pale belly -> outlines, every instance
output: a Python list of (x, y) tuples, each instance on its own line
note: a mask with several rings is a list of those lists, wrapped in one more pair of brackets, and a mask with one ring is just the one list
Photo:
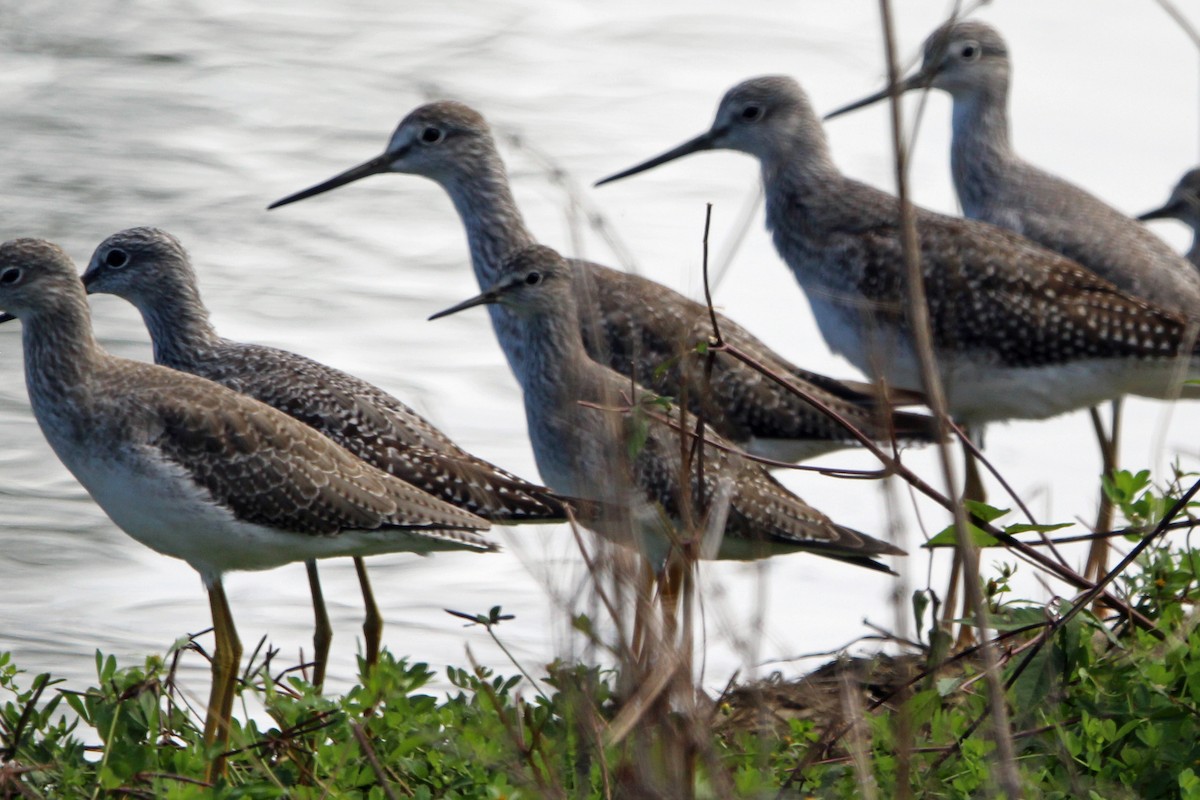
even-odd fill
[(884, 377), (896, 388), (919, 390), (922, 385), (919, 367), (909, 344), (877, 326), (869, 325), (869, 318), (857, 309), (830, 299), (829, 290), (823, 287), (804, 286), (804, 292), (823, 338), (831, 351), (844, 357), (870, 378)]
[[(1140, 362), (1118, 359), (1083, 359), (1065, 364), (1030, 367), (1016, 367), (993, 364), (985, 352), (947, 353), (939, 352), (937, 365), (951, 415), (964, 422), (979, 423), (1009, 419), (1042, 419), (1105, 402), (1127, 394), (1168, 399), (1197, 397), (1197, 387), (1183, 386), (1185, 380), (1200, 373), (1200, 365), (1195, 358), (1189, 365), (1170, 359)], [(909, 344), (863, 323), (859, 311), (823, 299), (818, 292), (806, 292), (815, 318), (830, 349), (844, 356), (871, 378), (884, 377), (892, 386), (920, 390), (923, 384), (917, 360)]]
[(339, 556), (364, 555), (402, 551), (429, 552), (431, 541), (404, 531), (348, 531), (333, 535), (313, 535), (286, 531), (237, 520), (228, 510), (208, 502), (206, 493), (181, 476), (177, 467), (160, 462), (140, 462), (136, 469), (117, 459), (63, 458), (65, 464), (119, 528), (144, 545), (164, 555), (182, 559), (195, 568), (209, 585), (227, 571), (269, 569), (296, 561)]

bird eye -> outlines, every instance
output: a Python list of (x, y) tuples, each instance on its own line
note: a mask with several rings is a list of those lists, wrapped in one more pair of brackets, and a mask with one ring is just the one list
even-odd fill
[(104, 263), (108, 266), (114, 268), (123, 268), (128, 264), (129, 260), (128, 254), (125, 251), (115, 248), (108, 251), (104, 258)]
[(977, 42), (970, 41), (963, 44), (959, 52), (960, 57), (965, 61), (974, 61), (978, 59), (981, 53), (981, 49)]
[(22, 277), (22, 270), (16, 267), (12, 267), (0, 272), (0, 285), (12, 285), (17, 283)]
[(542, 275), (538, 272), (534, 271), (527, 274), (524, 281), (526, 285), (533, 286), (538, 285), (542, 280)]
[(444, 140), (445, 136), (444, 132), (439, 128), (430, 126), (425, 128), (420, 135), (420, 139), (423, 143), (430, 144), (437, 144)]
[(750, 105), (743, 108), (741, 112), (741, 119), (748, 121), (758, 121), (763, 115), (763, 111), (762, 107), (754, 105)]

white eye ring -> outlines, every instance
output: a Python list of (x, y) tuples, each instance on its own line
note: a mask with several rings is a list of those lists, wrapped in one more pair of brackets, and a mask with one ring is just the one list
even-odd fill
[(978, 42), (972, 40), (968, 40), (958, 45), (958, 55), (963, 61), (970, 62), (976, 61), (981, 57), (982, 49)]
[(11, 267), (0, 272), (0, 285), (15, 285), (22, 279), (23, 275), (22, 270), (17, 267)]
[(433, 126), (428, 126), (422, 130), (419, 139), (423, 144), (438, 144), (445, 140), (445, 132), (440, 128)]

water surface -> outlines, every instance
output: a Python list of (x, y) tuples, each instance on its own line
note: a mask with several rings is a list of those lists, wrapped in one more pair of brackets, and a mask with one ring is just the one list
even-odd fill
[[(597, 192), (582, 186), (703, 130), (723, 90), (747, 76), (772, 72), (796, 75), (824, 110), (880, 86), (882, 72), (875, 2), (816, 2), (447, 2), (435, 4), (302, 0), (282, 10), (226, 1), (164, 4), (138, 0), (0, 3), (0, 124), (8, 156), (0, 162), (3, 238), (29, 234), (54, 239), (82, 264), (102, 237), (130, 225), (153, 224), (173, 231), (192, 251), (215, 322), (225, 335), (294, 349), (376, 382), (421, 410), (469, 450), (534, 478), (520, 397), (482, 312), (426, 324), (427, 315), (476, 292), (461, 228), (440, 189), (423, 180), (386, 175), (268, 214), (267, 203), (377, 154), (401, 115), (431, 97), (455, 97), (477, 106), (501, 133), (521, 136), (504, 147), (519, 200), (536, 235), (564, 251), (616, 263), (618, 258), (595, 232), (575, 229), (565, 189), (548, 174), (545, 158), (561, 168), (588, 207), (605, 215), (642, 273), (698, 298), (700, 238), (705, 202), (715, 202), (714, 252), (723, 250), (756, 190), (752, 161), (734, 154), (701, 155)], [(0, 329), (0, 645), (29, 671), (54, 670), (79, 688), (92, 674), (96, 647), (129, 661), (208, 625), (208, 604), (191, 568), (136, 545), (113, 526), (51, 454), (29, 412), (20, 370), (19, 324)], [(1197, 54), (1186, 39), (1154, 5), (1072, 0), (1049, 4), (999, 3), (982, 14), (1008, 36), (1015, 62), (1014, 141), (1024, 154), (1133, 213), (1158, 204), (1197, 155)], [(392, 556), (371, 561), (390, 648), (442, 665), (463, 663), (468, 644), (483, 663), (502, 667), (504, 659), (479, 630), (466, 630), (442, 608), (482, 611), (498, 603), (517, 617), (500, 630), (516, 654), (534, 666), (575, 647), (561, 606), (578, 599), (586, 579), (567, 530), (523, 528), (498, 533), (507, 550), (499, 555)], [(896, 486), (901, 542), (914, 551), (902, 582), (818, 558), (792, 555), (765, 565), (704, 565), (709, 684), (720, 685), (734, 669), (838, 647), (866, 632), (862, 620), (895, 626), (890, 592), (925, 585), (929, 561), (916, 545), (947, 522), (941, 512)], [(1099, 461), (1085, 414), (993, 427), (988, 453), (1045, 521), (1092, 518)], [(833, 375), (855, 376), (821, 341), (799, 290), (756, 219), (716, 298), (727, 312), (802, 366)], [(233, 573), (226, 582), (241, 637), (250, 646), (265, 634), (292, 659), (312, 634), (304, 569), (297, 565), (265, 573)], [(1195, 465), (1200, 410), (1135, 400), (1129, 404), (1124, 461), (1133, 466)], [(883, 536), (890, 514), (880, 485), (789, 474), (784, 480), (841, 522)], [(833, 152), (847, 173), (884, 187), (892, 180), (883, 108), (831, 124)], [(949, 101), (932, 96), (913, 160), (914, 194), (923, 205), (954, 211), (948, 171)], [(350, 562), (322, 566), (335, 627), (331, 680), (336, 689), (350, 679), (361, 610)], [(149, 358), (145, 332), (132, 309), (115, 298), (96, 298), (96, 326), (106, 348), (133, 358)], [(944, 12), (943, 3), (908, 1), (898, 11), (902, 52), (913, 53)], [(872, 469), (865, 455), (844, 452), (822, 463)], [(910, 464), (936, 481), (932, 453), (915, 452)], [(1164, 222), (1157, 230), (1183, 248), (1183, 231)], [(1043, 597), (1041, 584), (1027, 576), (1022, 590)], [(199, 692), (204, 664), (188, 662)]]

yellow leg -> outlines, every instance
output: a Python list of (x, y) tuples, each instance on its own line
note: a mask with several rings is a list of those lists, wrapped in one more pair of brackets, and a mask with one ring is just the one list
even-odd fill
[(363, 559), (355, 556), (354, 561), (365, 605), (366, 614), (363, 625), (363, 629), (365, 640), (365, 660), (368, 673), (377, 664), (380, 650), (383, 622), (381, 614), (374, 596)]
[[(1094, 428), (1096, 432), (1101, 451), (1104, 476), (1111, 477), (1118, 468), (1118, 454), (1122, 400), (1112, 400), (1112, 425), (1106, 436), (1097, 408), (1090, 409)], [(1109, 544), (1108, 539), (1098, 539), (1093, 542), (1089, 551), (1084, 574), (1089, 580), (1098, 581), (1107, 571)], [(1100, 506), (1095, 531), (1107, 531), (1113, 528), (1114, 507), (1102, 489), (1100, 499)]]
[(313, 640), (314, 648), (314, 656), (313, 685), (319, 689), (323, 686), (332, 636), (332, 629), (322, 591), (316, 560), (305, 561), (312, 596), (315, 622), (315, 628)]
[(953, 632), (954, 620), (956, 619), (960, 579), (962, 571), (962, 559), (959, 551), (956, 546), (953, 553), (950, 579), (947, 588), (942, 607), (942, 621), (941, 626), (948, 634)]
[(684, 567), (681, 554), (673, 553), (664, 567), (659, 579), (659, 598), (663, 620), (664, 641), (673, 647), (678, 637), (678, 618), (679, 604), (684, 578)]
[[(943, 610), (943, 628), (951, 633), (953, 626), (952, 620), (956, 618), (969, 619), (973, 614), (971, 602), (965, 589), (965, 582), (962, 578), (963, 560), (956, 546), (952, 564), (952, 570)], [(964, 468), (965, 478), (963, 499), (981, 502), (986, 501), (986, 492), (977, 460), (964, 444)], [(967, 625), (960, 625), (955, 642), (957, 648), (967, 648), (974, 643), (973, 629)], [(961, 588), (961, 604), (958, 602)]]
[(647, 638), (653, 622), (646, 617), (653, 612), (655, 573), (654, 569), (646, 559), (640, 558), (638, 562), (638, 571), (636, 591), (634, 599), (634, 617), (631, 641), (631, 652), (638, 663), (643, 663), (643, 654), (647, 647)]
[[(215, 745), (222, 751), (228, 749), (232, 711), (236, 687), (237, 671), (242, 653), (242, 647), (236, 631), (221, 582), (218, 578), (208, 588), (216, 644), (213, 655), (212, 684), (205, 722), (204, 740), (206, 745)], [(225, 773), (225, 758), (219, 755), (207, 766), (206, 779), (213, 783)]]

